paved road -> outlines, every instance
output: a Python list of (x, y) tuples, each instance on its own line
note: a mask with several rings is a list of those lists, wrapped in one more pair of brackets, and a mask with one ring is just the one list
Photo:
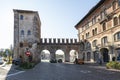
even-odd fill
[(79, 65), (67, 64), (51, 63), (39, 63), (35, 68), (27, 71), (18, 73), (19, 74), (14, 74), (10, 76), (8, 76), (6, 80), (120, 80), (120, 72), (118, 71), (107, 70), (105, 67), (93, 65), (89, 64), (91, 65), (86, 64), (84, 65)]

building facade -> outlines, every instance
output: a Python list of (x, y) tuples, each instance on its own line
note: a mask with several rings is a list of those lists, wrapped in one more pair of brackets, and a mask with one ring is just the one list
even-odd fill
[(33, 61), (35, 61), (35, 62), (39, 60), (40, 58), (37, 53), (38, 51), (37, 46), (37, 42), (40, 41), (41, 35), (41, 22), (37, 11), (20, 10), (15, 9), (13, 10), (14, 14), (14, 57), (15, 59), (21, 57), (23, 61), (27, 61), (28, 57), (27, 59), (26, 53), (25, 55), (26, 51), (29, 51), (31, 56), (32, 56)]
[[(86, 61), (96, 62), (98, 59), (102, 59), (103, 62), (106, 62), (114, 60), (118, 60), (120, 57), (120, 0), (100, 0), (81, 20), (75, 25), (75, 27), (78, 31), (78, 36), (79, 40), (81, 43), (81, 53)], [(89, 47), (89, 49), (86, 48)], [(87, 44), (88, 43), (90, 44)]]

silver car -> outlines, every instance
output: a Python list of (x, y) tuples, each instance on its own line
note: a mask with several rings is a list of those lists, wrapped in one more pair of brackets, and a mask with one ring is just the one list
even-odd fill
[(3, 64), (3, 60), (1, 56), (0, 59), (0, 65)]

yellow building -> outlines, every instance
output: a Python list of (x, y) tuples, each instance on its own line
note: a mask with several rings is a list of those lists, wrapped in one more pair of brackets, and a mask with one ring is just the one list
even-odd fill
[(102, 59), (103, 62), (106, 62), (114, 60), (118, 60), (120, 57), (120, 0), (100, 0), (81, 20), (75, 25), (75, 27), (78, 31), (78, 37), (81, 43), (81, 53), (85, 61), (95, 62), (99, 59)]

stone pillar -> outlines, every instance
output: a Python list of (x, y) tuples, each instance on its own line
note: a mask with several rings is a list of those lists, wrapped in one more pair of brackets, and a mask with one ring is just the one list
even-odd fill
[(91, 51), (90, 50), (91, 54), (91, 60), (89, 61), (94, 62), (94, 53)]
[(51, 50), (50, 53), (50, 60), (56, 60), (56, 57), (55, 50)]
[(66, 49), (65, 54), (65, 62), (70, 62), (70, 53), (69, 55), (70, 50), (68, 49)]
[(113, 53), (113, 47), (111, 46), (109, 46), (109, 61), (112, 61), (113, 56), (114, 58)]

